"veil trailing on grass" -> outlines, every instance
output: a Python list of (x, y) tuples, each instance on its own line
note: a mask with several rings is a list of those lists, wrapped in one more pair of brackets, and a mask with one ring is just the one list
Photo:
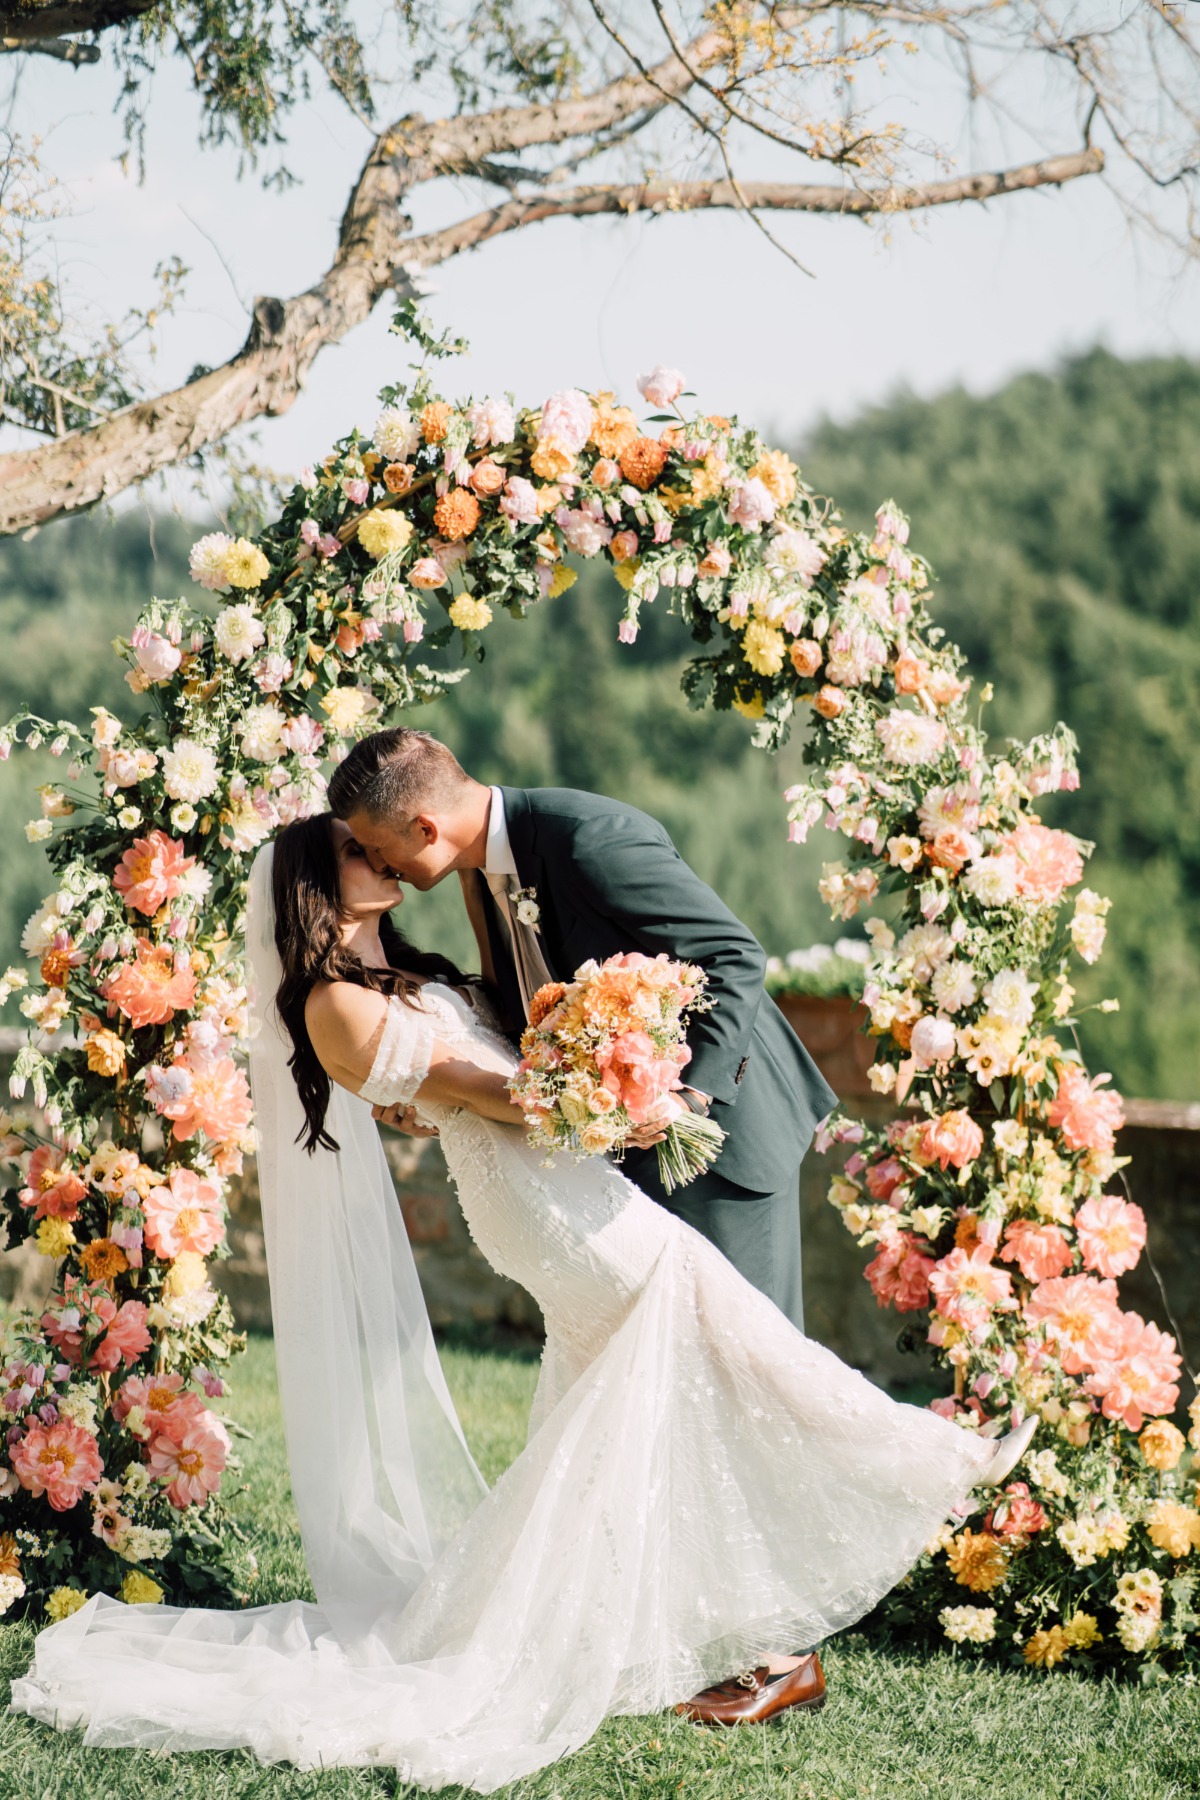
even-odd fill
[(271, 846), (255, 858), (249, 885), (246, 938), (251, 1020), (250, 1073), (259, 1140), (258, 1163), (280, 1392), (294, 1494), (308, 1567), (319, 1602), (328, 1613), (401, 1607), (487, 1489), (467, 1449), (441, 1370), (411, 1249), (370, 1105), (334, 1085), (326, 1122), (339, 1151), (305, 1154), (297, 1141), (305, 1120), (288, 1062), (292, 1044), (272, 1005), (281, 973), (275, 944)]

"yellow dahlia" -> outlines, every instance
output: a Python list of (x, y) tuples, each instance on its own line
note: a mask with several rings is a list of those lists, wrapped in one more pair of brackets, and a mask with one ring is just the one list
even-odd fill
[(270, 563), (262, 551), (245, 538), (238, 538), (224, 553), (222, 568), (226, 581), (232, 587), (247, 589), (257, 588), (270, 572)]
[(1156, 1547), (1177, 1559), (1187, 1556), (1192, 1549), (1200, 1547), (1200, 1514), (1191, 1508), (1167, 1499), (1160, 1499), (1154, 1503), (1145, 1520), (1147, 1534)]
[(633, 557), (613, 565), (613, 573), (619, 585), (626, 591), (631, 590), (641, 565), (641, 558)]
[(460, 594), (449, 607), (450, 622), (462, 631), (482, 630), (490, 624), (492, 617), (492, 610), (486, 601), (467, 594)]
[(590, 441), (602, 457), (616, 458), (624, 448), (638, 436), (637, 420), (630, 408), (614, 405), (614, 395), (607, 391), (594, 396), (594, 413)]
[(577, 572), (563, 563), (559, 563), (554, 569), (548, 591), (548, 598), (556, 598), (576, 583), (577, 579)]
[(104, 1026), (89, 1034), (85, 1042), (88, 1071), (112, 1078), (121, 1073), (125, 1065), (126, 1049), (124, 1042), (116, 1033)]
[(1182, 1432), (1167, 1419), (1157, 1418), (1145, 1426), (1138, 1438), (1138, 1445), (1145, 1460), (1153, 1468), (1164, 1471), (1172, 1470), (1178, 1463), (1184, 1450), (1186, 1441)]
[(787, 505), (794, 499), (797, 487), (797, 467), (783, 450), (766, 450), (750, 470), (750, 477), (760, 479), (778, 506)]
[(88, 1596), (86, 1592), (67, 1584), (53, 1588), (47, 1598), (45, 1608), (47, 1615), (54, 1623), (64, 1619), (78, 1610), (87, 1602)]
[(783, 666), (786, 655), (786, 641), (782, 633), (763, 620), (755, 619), (747, 625), (742, 641), (742, 651), (746, 661), (755, 672), (767, 676), (777, 675)]
[(1077, 1611), (1064, 1623), (1063, 1630), (1068, 1645), (1072, 1648), (1087, 1649), (1102, 1639), (1096, 1617), (1085, 1612)]
[(358, 525), (358, 541), (366, 552), (377, 560), (390, 553), (401, 551), (407, 547), (413, 536), (413, 525), (404, 515), (395, 510), (377, 507), (363, 516)]
[(750, 720), (759, 720), (765, 716), (765, 703), (761, 694), (755, 694), (748, 700), (737, 698), (732, 702), (733, 710)]
[(149, 1576), (137, 1569), (132, 1569), (127, 1573), (120, 1590), (120, 1598), (127, 1604), (155, 1604), (163, 1601), (164, 1589)]
[(530, 465), (534, 474), (549, 482), (554, 482), (571, 472), (575, 465), (574, 457), (549, 440), (540, 440), (536, 446), (530, 460)]
[(1009, 1549), (989, 1532), (976, 1533), (966, 1528), (951, 1544), (947, 1551), (948, 1564), (958, 1583), (976, 1592), (989, 1592), (1001, 1584), (1008, 1571)]
[(369, 709), (369, 698), (360, 688), (343, 686), (333, 688), (323, 699), (321, 704), (335, 730), (340, 734), (348, 734), (358, 726)]
[(1027, 1663), (1033, 1666), (1049, 1669), (1064, 1659), (1071, 1645), (1066, 1632), (1061, 1625), (1053, 1625), (1047, 1629), (1041, 1630), (1033, 1634), (1023, 1647), (1023, 1654)]
[(43, 1219), (39, 1225), (36, 1234), (37, 1251), (41, 1255), (55, 1259), (65, 1255), (76, 1239), (70, 1222), (54, 1214)]

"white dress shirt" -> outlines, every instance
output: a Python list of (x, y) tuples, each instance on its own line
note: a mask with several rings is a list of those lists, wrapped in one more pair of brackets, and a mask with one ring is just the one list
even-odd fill
[(504, 800), (502, 790), (493, 785), (490, 789), (491, 799), (486, 840), (484, 872), (486, 876), (499, 875), (517, 877), (518, 873), (508, 834)]

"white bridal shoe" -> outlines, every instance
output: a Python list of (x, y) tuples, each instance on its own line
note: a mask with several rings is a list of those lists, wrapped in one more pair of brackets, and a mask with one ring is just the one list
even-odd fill
[(998, 1439), (994, 1456), (978, 1485), (987, 1487), (999, 1487), (1013, 1471), (1024, 1456), (1040, 1422), (1039, 1417), (1035, 1412), (1025, 1419), (1020, 1426)]

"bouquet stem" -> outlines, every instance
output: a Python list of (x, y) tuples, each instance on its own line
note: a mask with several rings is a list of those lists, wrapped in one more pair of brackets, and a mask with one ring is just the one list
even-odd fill
[(715, 1160), (725, 1140), (725, 1133), (713, 1120), (702, 1114), (689, 1111), (667, 1127), (665, 1139), (657, 1145), (659, 1175), (666, 1193), (671, 1194), (679, 1187), (686, 1185)]

